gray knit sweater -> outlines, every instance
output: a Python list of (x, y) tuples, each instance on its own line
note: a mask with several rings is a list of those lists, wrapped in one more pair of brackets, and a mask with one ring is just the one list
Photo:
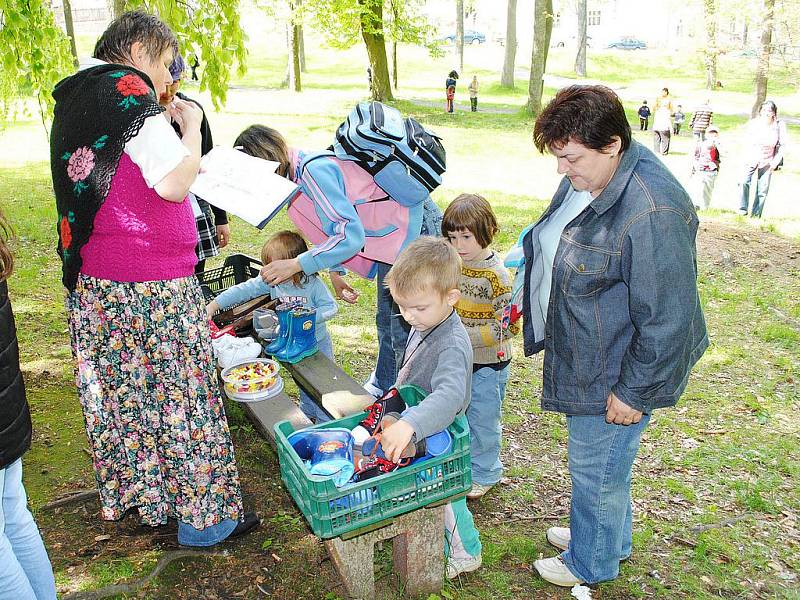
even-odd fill
[(417, 440), (448, 428), (458, 414), (464, 414), (470, 400), (473, 353), (468, 335), (457, 313), (453, 311), (451, 315), (436, 328), (422, 333), (412, 330), (407, 343), (404, 360), (398, 374), (397, 385), (414, 384), (426, 391), (429, 395), (418, 405), (409, 409), (402, 418), (414, 428)]

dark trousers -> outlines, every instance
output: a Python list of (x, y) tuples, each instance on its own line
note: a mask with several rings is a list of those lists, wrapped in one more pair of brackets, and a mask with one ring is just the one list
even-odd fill
[(477, 105), (478, 101), (477, 97), (471, 97), (470, 99), (471, 107), (471, 111), (476, 113), (477, 109)]
[(648, 130), (648, 126), (649, 118), (645, 117), (640, 117), (640, 131), (644, 131)]
[(653, 142), (654, 152), (664, 155), (668, 154), (671, 140), (671, 134), (670, 130), (657, 131), (653, 129)]
[(674, 123), (673, 126), (673, 131), (674, 135), (679, 135), (680, 130), (681, 128), (681, 124), (679, 123)]

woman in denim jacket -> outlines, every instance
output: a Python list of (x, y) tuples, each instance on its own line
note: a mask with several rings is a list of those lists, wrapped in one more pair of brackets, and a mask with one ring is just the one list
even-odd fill
[(541, 153), (546, 149), (557, 158), (558, 172), (565, 175), (551, 203), (537, 223), (524, 234), (523, 305), (525, 350), (528, 355), (544, 350), (542, 408), (567, 414), (568, 456), (572, 487), (570, 527), (554, 527), (547, 531), (547, 541), (564, 551), (559, 557), (537, 560), (534, 565), (545, 580), (564, 586), (615, 579), (620, 563), (631, 555), (631, 474), (641, 435), (654, 409), (674, 405), (686, 386), (690, 370), (709, 345), (696, 283), (696, 236), (698, 221), (689, 196), (660, 160), (633, 139), (623, 106), (614, 92), (603, 86), (575, 86), (562, 89), (535, 122), (534, 141)]

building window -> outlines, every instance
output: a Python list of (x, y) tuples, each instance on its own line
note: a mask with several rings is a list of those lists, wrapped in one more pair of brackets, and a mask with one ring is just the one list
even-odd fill
[(590, 26), (596, 26), (600, 25), (600, 21), (601, 11), (599, 10), (588, 10), (587, 25)]

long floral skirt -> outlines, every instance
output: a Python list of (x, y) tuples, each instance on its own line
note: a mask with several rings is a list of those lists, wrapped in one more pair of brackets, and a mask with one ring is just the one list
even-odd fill
[(80, 275), (75, 290), (67, 295), (66, 301), (73, 352), (76, 360), (76, 379), (100, 494), (103, 520), (117, 520), (130, 508), (137, 508), (143, 523), (154, 526), (165, 523), (170, 516), (201, 530), (228, 518), (237, 520), (242, 511), (239, 478), (229, 431), (219, 390), (202, 294), (194, 277), (141, 283), (116, 282)]

